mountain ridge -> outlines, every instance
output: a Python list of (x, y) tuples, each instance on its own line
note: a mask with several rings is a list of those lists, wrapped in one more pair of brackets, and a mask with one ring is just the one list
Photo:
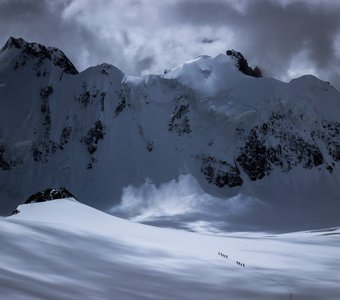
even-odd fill
[[(317, 211), (303, 211), (306, 203), (324, 210), (329, 217), (325, 225), (332, 225), (336, 220), (334, 208), (338, 207), (336, 183), (340, 183), (337, 169), (340, 158), (340, 121), (337, 113), (340, 109), (339, 93), (330, 85), (311, 76), (304, 76), (287, 83), (266, 77), (258, 78), (248, 76), (239, 71), (234, 58), (222, 54), (216, 57), (201, 56), (161, 75), (148, 75), (141, 77), (128, 76), (115, 67), (107, 64), (89, 68), (81, 73), (67, 72), (52, 60), (52, 65), (47, 58), (36, 57), (18, 68), (8, 62), (14, 60), (3, 51), (0, 54), (0, 98), (3, 109), (0, 120), (0, 176), (1, 196), (9, 210), (13, 203), (37, 190), (56, 185), (67, 186), (84, 200), (102, 198), (91, 204), (106, 211), (121, 201), (128, 186), (143, 186), (148, 179), (158, 186), (187, 174), (194, 177), (206, 193), (219, 197), (225, 202), (240, 194), (260, 199), (265, 205), (274, 206), (270, 214), (261, 206), (255, 209), (262, 217), (270, 218), (279, 213), (278, 222), (283, 226), (286, 215), (275, 210), (287, 201), (287, 208), (296, 207), (320, 227), (323, 221), (317, 218)], [(227, 218), (245, 221), (249, 214), (228, 216), (226, 211)], [(325, 195), (325, 206), (316, 199)], [(37, 73), (36, 60), (41, 62), (38, 69), (47, 71)], [(299, 223), (299, 216), (292, 216), (293, 223)], [(29, 46), (38, 49), (51, 49), (44, 46)], [(22, 79), (27, 83), (21, 86)], [(16, 85), (20, 90), (11, 88)], [(288, 192), (286, 186), (292, 187)]]
[(78, 74), (79, 72), (72, 63), (60, 49), (53, 47), (46, 47), (43, 45), (36, 43), (30, 43), (21, 38), (10, 37), (3, 47), (1, 48), (0, 53), (4, 53), (5, 51), (9, 51), (14, 48), (20, 51), (20, 54), (17, 54), (16, 60), (11, 62), (14, 64), (14, 69), (21, 67), (26, 64), (26, 60), (29, 58), (36, 58), (39, 60), (36, 64), (36, 72), (37, 76), (46, 76), (46, 70), (42, 70), (41, 67), (45, 59), (50, 60), (55, 64), (53, 65), (60, 67), (64, 73), (69, 74)]

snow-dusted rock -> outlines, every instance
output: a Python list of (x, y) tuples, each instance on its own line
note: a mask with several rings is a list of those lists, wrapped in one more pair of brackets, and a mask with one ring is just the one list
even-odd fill
[[(238, 196), (253, 200), (256, 213), (238, 212), (231, 217), (239, 223), (246, 222), (248, 226), (266, 221), (263, 226), (283, 227), (289, 214), (290, 223), (298, 229), (339, 225), (336, 212), (340, 209), (338, 198), (340, 150), (340, 93), (329, 84), (309, 75), (285, 83), (271, 78), (247, 76), (239, 70), (239, 60), (246, 59), (235, 51), (229, 55), (221, 54), (216, 57), (200, 56), (160, 75), (137, 77), (128, 76), (113, 66), (105, 64), (90, 68), (78, 74), (60, 50), (11, 38), (0, 52), (0, 195), (3, 204), (0, 208), (3, 212), (8, 212), (25, 197), (48, 186), (66, 186), (84, 201), (106, 211), (124, 202), (126, 192), (138, 188), (142, 197), (149, 181), (157, 187), (177, 181), (184, 176), (192, 176), (203, 192), (193, 195), (194, 208), (205, 197), (218, 197), (227, 206), (216, 208), (219, 212), (206, 214), (207, 219), (218, 214), (220, 224), (230, 224), (228, 203)], [(191, 211), (190, 218), (202, 220), (203, 216)], [(150, 215), (155, 211), (150, 207), (144, 208), (141, 203), (141, 210), (150, 209)]]
[(34, 70), (37, 76), (47, 76), (46, 60), (53, 62), (54, 65), (62, 69), (64, 73), (69, 74), (78, 74), (78, 71), (62, 51), (57, 48), (51, 47), (46, 47), (42, 45), (35, 43), (31, 43), (27, 42), (21, 38), (10, 37), (9, 39), (0, 51), (0, 52), (11, 51), (16, 51), (15, 59), (10, 62), (15, 70), (25, 65), (30, 60), (34, 59)]
[(75, 198), (65, 187), (62, 187), (58, 188), (49, 188), (42, 191), (40, 191), (30, 196), (25, 202), (25, 204), (35, 203), (39, 202), (43, 202), (52, 200), (68, 198)]

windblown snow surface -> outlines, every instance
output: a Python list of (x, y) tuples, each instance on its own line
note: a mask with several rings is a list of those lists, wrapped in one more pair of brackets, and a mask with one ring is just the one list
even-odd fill
[(154, 299), (158, 300), (167, 299), (269, 299), (317, 299), (338, 300), (340, 293), (340, 241), (338, 228), (314, 231), (274, 235), (247, 233), (243, 232), (224, 235), (207, 235), (172, 229), (161, 228), (135, 223), (109, 215), (78, 202), (71, 198), (23, 205), (18, 206), (19, 213), (10, 217), (0, 219), (0, 283), (1, 299), (59, 299)]

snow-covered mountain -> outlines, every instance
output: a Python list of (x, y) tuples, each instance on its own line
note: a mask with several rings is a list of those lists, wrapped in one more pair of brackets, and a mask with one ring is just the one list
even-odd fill
[[(17, 209), (18, 213), (8, 218), (0, 218), (0, 287), (2, 299), (68, 299), (158, 299), (271, 299), (317, 299), (338, 300), (340, 292), (339, 277), (340, 260), (339, 243), (339, 228), (334, 228), (311, 232), (300, 232), (276, 235), (266, 235), (258, 233), (234, 233), (226, 235), (205, 235), (178, 230), (154, 227), (135, 223), (112, 216), (82, 204), (72, 197), (44, 202), (20, 205)], [(45, 195), (52, 195), (60, 191), (44, 191)]]
[(278, 230), (299, 229), (339, 225), (340, 147), (340, 94), (333, 86), (310, 75), (303, 76), (286, 83), (270, 78), (256, 78), (248, 65), (245, 74), (241, 72), (239, 56), (233, 51), (214, 57), (200, 56), (160, 75), (137, 77), (128, 76), (112, 65), (102, 64), (79, 73), (62, 51), (11, 37), (0, 52), (0, 185), (1, 213), (8, 213), (24, 198), (36, 191), (51, 186), (67, 186), (79, 199), (100, 209), (148, 223), (175, 224), (192, 229), (212, 221), (217, 228), (262, 228)]

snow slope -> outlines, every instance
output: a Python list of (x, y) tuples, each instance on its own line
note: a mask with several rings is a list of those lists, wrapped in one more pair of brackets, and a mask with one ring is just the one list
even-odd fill
[(340, 93), (329, 84), (309, 75), (298, 78), (287, 84), (271, 78), (254, 78), (241, 73), (235, 64), (235, 59), (224, 54), (216, 57), (201, 56), (161, 75), (134, 77), (128, 76), (113, 66), (105, 64), (90, 68), (80, 73), (60, 50), (11, 38), (0, 52), (0, 213), (7, 214), (25, 198), (39, 190), (54, 186), (65, 186), (86, 203), (100, 209), (147, 223), (193, 229), (201, 221), (223, 231), (227, 229), (288, 231), (337, 226), (340, 206), (339, 195), (340, 177), (339, 172), (340, 150)]
[[(306, 299), (339, 299), (340, 289), (340, 278), (339, 229), (334, 228), (321, 231), (273, 235), (246, 233), (235, 233), (223, 236), (213, 235), (205, 235), (177, 230), (154, 227), (131, 222), (111, 216), (69, 198), (18, 206), (19, 213), (10, 217), (0, 219), (0, 284), (1, 296), (5, 299), (132, 299)], [(221, 257), (218, 252), (224, 253), (228, 258)], [(244, 263), (246, 267), (241, 267), (236, 261)]]

